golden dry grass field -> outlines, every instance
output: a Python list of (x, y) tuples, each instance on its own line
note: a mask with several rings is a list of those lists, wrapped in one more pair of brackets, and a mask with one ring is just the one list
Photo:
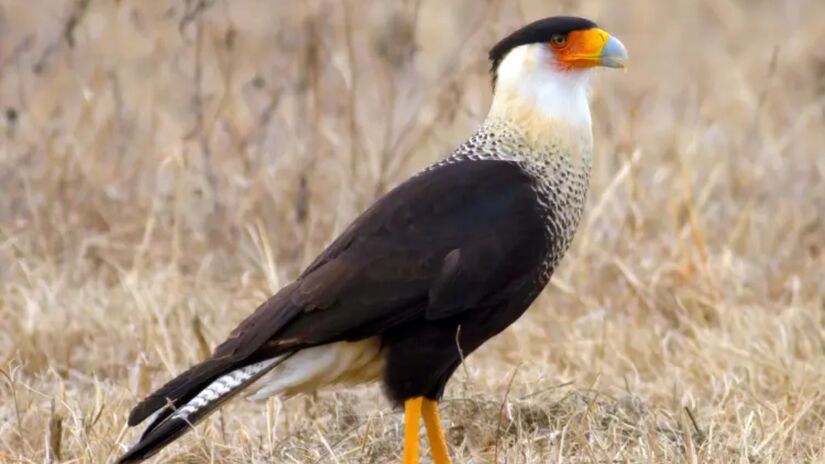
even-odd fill
[[(259, 303), (290, 279), (378, 195), (461, 143), (482, 120), (491, 98), (486, 51), (497, 39), (529, 20), (560, 13), (591, 17), (626, 44), (631, 56), (629, 73), (601, 71), (593, 84), (592, 103), (596, 151), (588, 210), (573, 246), (547, 290), (519, 322), (467, 359), (449, 385), (442, 410), (455, 463), (636, 462), (825, 462), (825, 31), (825, 4), (820, 0), (437, 1), (297, 0), (0, 0), (0, 462), (108, 463), (138, 436), (124, 425), (129, 408), (144, 395), (205, 355)], [(155, 462), (400, 463), (402, 416), (387, 405), (377, 385), (262, 403), (235, 401), (157, 457)]]

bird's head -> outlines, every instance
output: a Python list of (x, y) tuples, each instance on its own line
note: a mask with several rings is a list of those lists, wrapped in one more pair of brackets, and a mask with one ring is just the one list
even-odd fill
[(536, 21), (514, 32), (503, 39), (490, 50), (489, 57), (492, 63), (494, 95), (490, 116), (506, 118), (530, 131), (551, 129), (557, 123), (590, 131), (590, 113), (587, 101), (587, 85), (589, 77), (596, 67), (624, 68), (628, 57), (624, 46), (620, 41), (597, 27), (595, 23), (587, 19), (572, 17), (552, 17)]

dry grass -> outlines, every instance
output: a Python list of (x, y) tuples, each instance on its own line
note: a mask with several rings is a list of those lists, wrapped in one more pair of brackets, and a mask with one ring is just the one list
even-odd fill
[[(825, 183), (825, 13), (820, 0), (562, 2), (479, 0), (389, 2), (358, 0), (272, 1), (0, 0), (0, 410), (0, 462), (106, 462), (137, 436), (123, 426), (128, 409), (139, 397), (200, 358), (258, 303), (292, 276), (377, 195), (461, 142), (483, 117), (490, 97), (485, 50), (495, 39), (528, 19), (564, 12), (591, 16), (626, 43), (632, 58), (629, 74), (604, 72), (594, 84), (595, 165), (590, 208), (576, 241), (550, 287), (521, 321), (468, 359), (447, 390), (443, 416), (456, 462), (822, 462), (825, 458)], [(263, 404), (234, 403), (161, 455), (159, 462), (398, 462), (402, 417), (388, 407), (376, 386)]]

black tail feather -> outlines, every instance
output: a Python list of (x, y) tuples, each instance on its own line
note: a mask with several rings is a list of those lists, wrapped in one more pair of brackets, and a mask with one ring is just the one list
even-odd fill
[(133, 426), (137, 425), (161, 408), (173, 408), (181, 406), (222, 374), (226, 373), (225, 367), (215, 360), (209, 359), (188, 369), (171, 380), (148, 396), (132, 409), (128, 418), (128, 425)]
[[(118, 459), (117, 464), (136, 463), (147, 459), (184, 434), (226, 402), (235, 396), (245, 388), (290, 357), (293, 353), (289, 353), (256, 371), (247, 378), (242, 379), (235, 385), (218, 385), (226, 388), (217, 388), (213, 390), (214, 394), (197, 404), (188, 403), (184, 405), (169, 405), (158, 414), (147, 427), (138, 441), (124, 454)], [(230, 373), (217, 379), (194, 394), (188, 396), (192, 402), (202, 393), (233, 373)]]
[(159, 451), (164, 447), (188, 431), (194, 425), (187, 420), (172, 417), (164, 421), (158, 426), (144, 434), (137, 443), (118, 459), (117, 464), (138, 463), (150, 457)]

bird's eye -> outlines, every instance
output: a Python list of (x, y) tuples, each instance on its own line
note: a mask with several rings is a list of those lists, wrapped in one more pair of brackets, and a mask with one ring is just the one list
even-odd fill
[(551, 35), (550, 43), (555, 47), (560, 47), (565, 45), (566, 43), (566, 36), (562, 34), (556, 34), (552, 36)]

